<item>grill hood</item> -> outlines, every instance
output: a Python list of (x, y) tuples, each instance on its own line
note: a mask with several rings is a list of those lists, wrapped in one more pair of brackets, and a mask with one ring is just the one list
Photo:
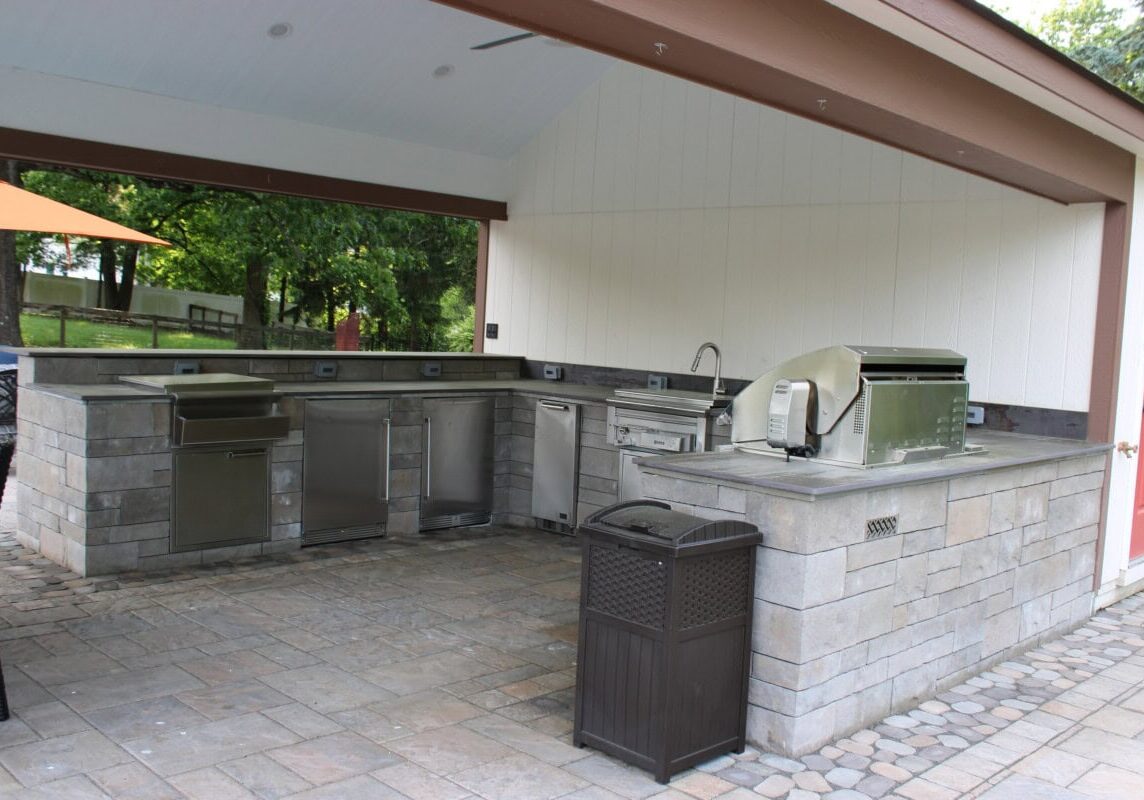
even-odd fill
[(796, 455), (815, 456), (846, 465), (865, 466), (934, 458), (965, 452), (965, 409), (969, 387), (965, 379), (965, 357), (951, 350), (941, 349), (838, 345), (811, 352), (784, 362), (746, 387), (734, 400), (732, 442), (745, 449), (776, 450)]

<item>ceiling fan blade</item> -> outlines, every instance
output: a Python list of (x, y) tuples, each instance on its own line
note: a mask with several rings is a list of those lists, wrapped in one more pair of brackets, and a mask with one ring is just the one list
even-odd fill
[(535, 32), (527, 32), (487, 42), (469, 48), (475, 51), (486, 50), (537, 36)]

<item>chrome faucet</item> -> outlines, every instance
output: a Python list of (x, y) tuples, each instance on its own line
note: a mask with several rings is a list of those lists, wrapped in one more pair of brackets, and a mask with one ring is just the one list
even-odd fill
[(713, 399), (721, 395), (726, 394), (726, 389), (721, 376), (721, 354), (719, 349), (715, 343), (711, 342), (705, 342), (699, 347), (692, 364), (691, 371), (695, 373), (698, 369), (702, 355), (706, 349), (712, 350), (715, 356), (715, 365), (714, 382), (712, 394)]

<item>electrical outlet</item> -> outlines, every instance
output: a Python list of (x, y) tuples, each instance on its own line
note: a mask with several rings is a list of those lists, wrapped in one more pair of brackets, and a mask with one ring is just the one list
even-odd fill
[(653, 390), (661, 391), (667, 389), (668, 385), (668, 376), (649, 374), (647, 378), (647, 388)]
[(440, 377), (442, 370), (440, 361), (426, 361), (421, 363), (421, 367), (420, 372), (423, 377)]
[(547, 380), (558, 381), (562, 379), (563, 375), (563, 368), (558, 365), (545, 364), (543, 368), (543, 377)]
[(177, 360), (174, 365), (173, 374), (177, 375), (198, 374), (200, 371), (200, 365), (198, 361), (186, 360)]
[(314, 376), (318, 378), (327, 379), (331, 379), (336, 378), (337, 372), (337, 364), (333, 361), (316, 361), (314, 365)]
[(984, 424), (984, 410), (983, 406), (971, 405), (966, 406), (966, 424), (971, 425), (980, 425)]

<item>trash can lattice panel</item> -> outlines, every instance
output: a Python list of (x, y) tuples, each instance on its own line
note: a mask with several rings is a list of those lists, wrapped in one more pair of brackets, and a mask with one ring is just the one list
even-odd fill
[(662, 629), (664, 624), (666, 570), (661, 561), (639, 556), (634, 551), (592, 545), (589, 550), (589, 575), (587, 604), (592, 610), (657, 629)]
[(748, 604), (752, 595), (750, 584), (753, 551), (741, 549), (732, 552), (713, 555), (708, 557), (684, 560), (680, 562), (681, 588), (680, 629), (688, 629), (743, 615), (749, 611)]

